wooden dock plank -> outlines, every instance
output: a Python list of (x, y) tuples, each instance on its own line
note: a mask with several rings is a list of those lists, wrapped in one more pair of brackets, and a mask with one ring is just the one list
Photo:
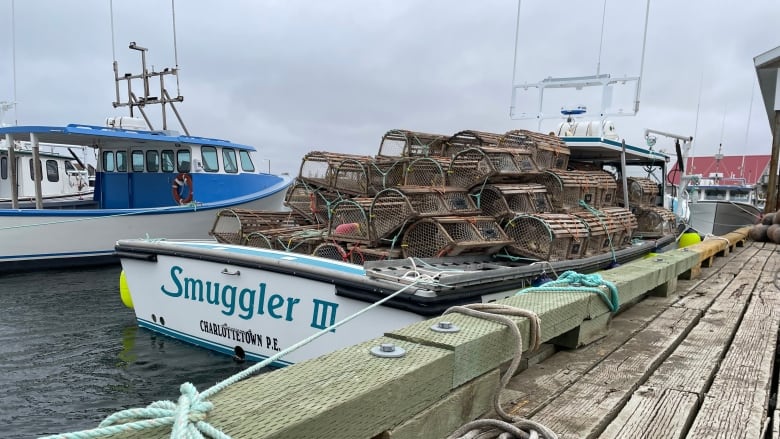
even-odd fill
[[(664, 431), (664, 437), (684, 437), (698, 410), (698, 406), (738, 328), (750, 294), (756, 286), (759, 277), (754, 270), (737, 270), (739, 274), (723, 288), (723, 278), (727, 279), (732, 274), (712, 276), (721, 280), (721, 285), (702, 284), (700, 288), (712, 287), (710, 291), (721, 289), (721, 293), (708, 295), (713, 304), (701, 320), (678, 347), (658, 368), (647, 381), (645, 385), (634, 393), (626, 406), (608, 427), (603, 438), (630, 437), (624, 435), (635, 433), (639, 427), (652, 431)], [(768, 253), (761, 253), (756, 250), (741, 253), (757, 257), (750, 260), (750, 267), (763, 267), (769, 257)], [(673, 392), (683, 392), (684, 396)], [(640, 407), (648, 410), (643, 412)]]
[[(780, 324), (780, 300), (764, 291), (757, 291), (750, 303), (732, 343), (711, 386), (706, 395), (689, 433), (688, 438), (745, 438), (759, 437), (766, 421), (771, 377), (777, 343), (777, 331)], [(774, 288), (774, 285), (761, 285), (760, 289)], [(761, 296), (766, 293), (767, 299)]]
[(681, 308), (669, 308), (664, 311), (643, 330), (606, 358), (538, 412), (532, 416), (533, 420), (540, 422), (552, 429), (563, 438), (568, 437), (584, 438), (597, 437), (623, 406), (633, 392), (684, 337), (700, 317), (700, 311)]
[[(537, 412), (560, 394), (605, 357), (620, 347), (631, 337), (642, 329), (679, 297), (648, 297), (613, 317), (611, 328), (607, 336), (587, 346), (574, 350), (561, 350), (543, 363), (531, 367), (511, 380), (502, 398), (507, 411), (523, 416), (529, 416)], [(727, 269), (734, 273), (739, 272), (759, 248), (745, 248), (726, 258), (717, 258), (715, 268), (705, 269), (700, 279), (679, 281), (677, 295), (683, 300), (691, 295), (698, 295), (700, 286), (706, 285), (713, 296), (721, 292), (729, 282), (712, 282), (713, 277), (720, 279), (720, 273)], [(733, 279), (733, 274), (723, 277)]]
[(699, 396), (694, 393), (650, 386), (642, 386), (634, 394), (615, 420), (609, 424), (603, 434), (598, 437), (602, 439), (614, 439), (663, 438), (668, 439), (683, 438), (698, 405)]

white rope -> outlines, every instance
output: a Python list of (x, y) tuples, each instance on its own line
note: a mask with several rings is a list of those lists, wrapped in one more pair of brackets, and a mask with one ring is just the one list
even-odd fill
[(557, 435), (547, 427), (537, 422), (529, 420), (519, 416), (509, 414), (501, 408), (500, 399), (501, 393), (516, 372), (522, 358), (523, 346), (522, 336), (516, 324), (508, 316), (516, 316), (528, 318), (529, 324), (529, 351), (537, 350), (541, 343), (541, 322), (537, 314), (531, 311), (502, 304), (490, 303), (478, 303), (468, 305), (451, 307), (442, 314), (457, 312), (474, 317), (487, 319), (506, 325), (511, 331), (516, 341), (514, 358), (502, 376), (493, 398), (494, 409), (502, 420), (488, 419), (481, 419), (470, 422), (461, 427), (448, 436), (447, 439), (492, 438), (508, 439), (513, 438), (529, 438), (558, 439)]

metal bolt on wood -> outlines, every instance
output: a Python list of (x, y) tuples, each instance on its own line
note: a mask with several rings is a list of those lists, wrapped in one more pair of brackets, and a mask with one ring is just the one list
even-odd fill
[(451, 322), (447, 321), (440, 321), (429, 328), (435, 332), (450, 333), (458, 332), (461, 329), (456, 325)]
[(370, 351), (372, 355), (383, 358), (398, 358), (404, 356), (406, 352), (403, 348), (396, 346), (391, 343), (383, 343), (378, 346), (373, 347)]

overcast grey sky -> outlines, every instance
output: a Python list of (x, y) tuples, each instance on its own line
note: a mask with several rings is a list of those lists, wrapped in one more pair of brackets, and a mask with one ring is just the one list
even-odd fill
[[(384, 132), (394, 128), (449, 134), (465, 129), (501, 132), (516, 128), (537, 129), (537, 123), (509, 118), (517, 8), (515, 0), (374, 0), (294, 0), (234, 1), (179, 0), (175, 5), (180, 88), (185, 101), (178, 107), (192, 135), (223, 138), (256, 146), (275, 172), (297, 173), (303, 155), (311, 149), (374, 155)], [(716, 1), (651, 0), (640, 109), (637, 116), (613, 118), (621, 137), (631, 144), (642, 144), (644, 128), (695, 136), (695, 155), (713, 155), (722, 139), (726, 155), (770, 153), (771, 135), (757, 86), (750, 116), (751, 91), (757, 82), (752, 57), (780, 45), (780, 3), (776, 0)], [(0, 60), (0, 101), (14, 99), (12, 51), (15, 47), (17, 123), (52, 125), (78, 122), (101, 125), (107, 116), (128, 114), (111, 106), (114, 96), (111, 18), (108, 0), (15, 0), (14, 7), (15, 46), (12, 41), (11, 0), (0, 0)], [(596, 74), (604, 0), (524, 0), (521, 7), (516, 74), (517, 82), (537, 82), (548, 76), (558, 77)], [(147, 62), (158, 70), (175, 64), (170, 0), (114, 0), (114, 45), (121, 72), (140, 72), (140, 56), (126, 47), (131, 40), (149, 49)], [(607, 1), (600, 72), (618, 76), (639, 74), (646, 0)], [(659, 138), (659, 146), (673, 152), (672, 142)], [(549, 121), (541, 130), (550, 131), (557, 121)], [(698, 96), (702, 101), (696, 130)]]

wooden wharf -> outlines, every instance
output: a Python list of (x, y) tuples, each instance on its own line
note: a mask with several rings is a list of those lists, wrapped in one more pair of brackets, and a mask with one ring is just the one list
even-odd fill
[[(780, 412), (776, 410), (778, 383), (775, 367), (780, 321), (780, 289), (775, 285), (780, 259), (776, 244), (746, 242), (747, 228), (682, 249), (678, 249), (602, 272), (602, 276), (618, 286), (621, 307), (615, 315), (595, 293), (569, 293), (520, 294), (500, 302), (536, 312), (541, 319), (541, 348), (523, 353), (522, 367), (499, 395), (504, 411), (542, 423), (563, 438), (780, 438)], [(235, 438), (443, 438), (472, 419), (493, 417), (492, 400), (498, 388), (501, 373), (514, 355), (510, 329), (499, 323), (458, 313), (395, 330), (380, 338), (233, 384), (210, 398), (214, 405), (206, 420), (212, 425)], [(405, 348), (407, 354), (398, 358), (379, 358), (368, 353), (382, 342)], [(170, 426), (121, 433), (111, 437), (169, 437)], [(445, 319), (461, 329), (456, 333), (431, 332), (431, 326)], [(529, 347), (529, 321), (523, 317), (512, 318), (522, 333), (524, 347)]]

